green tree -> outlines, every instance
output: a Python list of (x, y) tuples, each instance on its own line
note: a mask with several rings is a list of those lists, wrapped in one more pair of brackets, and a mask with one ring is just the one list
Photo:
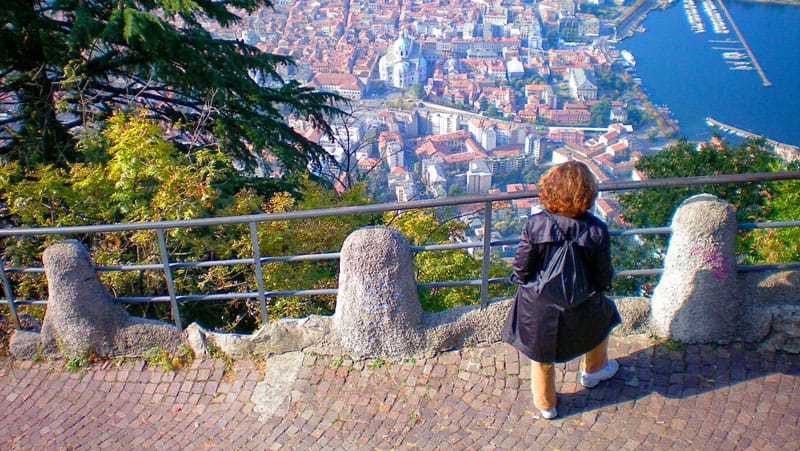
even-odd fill
[(417, 82), (417, 83), (412, 84), (410, 88), (410, 92), (413, 97), (417, 99), (423, 99), (425, 96), (425, 92), (424, 87), (421, 83)]
[[(742, 222), (796, 218), (799, 210), (798, 195), (800, 183), (793, 181), (777, 182), (753, 182), (737, 184), (707, 185), (639, 190), (619, 195), (624, 221), (636, 227), (667, 226), (678, 205), (694, 194), (710, 193), (731, 203), (736, 211), (737, 221)], [(683, 140), (659, 153), (643, 157), (636, 166), (648, 179), (780, 171), (786, 168), (776, 156), (767, 150), (763, 139), (745, 140), (739, 145), (723, 144), (719, 146), (704, 145), (698, 149), (696, 144)], [(746, 263), (770, 263), (778, 261), (795, 261), (800, 257), (799, 234), (795, 228), (742, 232), (737, 248)], [(631, 239), (617, 238), (613, 254), (617, 268), (657, 267), (666, 245), (664, 237), (643, 237), (638, 244)], [(615, 293), (648, 292), (653, 280), (639, 277), (630, 277), (625, 280), (615, 280)]]
[[(17, 160), (0, 166), (0, 203), (7, 206), (4, 222), (32, 226), (49, 226), (184, 219), (208, 216), (219, 209), (231, 208), (239, 201), (239, 207), (233, 209), (240, 213), (252, 213), (256, 192), (242, 193), (238, 198), (221, 196), (221, 191), (215, 185), (236, 173), (228, 157), (213, 149), (200, 149), (189, 155), (180, 152), (171, 144), (162, 138), (164, 131), (156, 122), (127, 115), (118, 115), (110, 119), (104, 133), (82, 144), (81, 150), (92, 157), (91, 161), (70, 163), (64, 169), (48, 164), (37, 164), (24, 169)], [(155, 234), (150, 231), (136, 231), (80, 238), (91, 248), (98, 265), (135, 261), (140, 262), (158, 261)], [(12, 264), (31, 264), (56, 237), (48, 239), (5, 240), (3, 259)], [(128, 273), (110, 281), (116, 293), (161, 294), (161, 277), (151, 272), (136, 276)], [(25, 279), (14, 285), (21, 296), (40, 297), (42, 282)], [(170, 240), (178, 247), (190, 248), (198, 237), (184, 231), (171, 231)], [(197, 248), (204, 250), (201, 256), (219, 249), (213, 240)]]
[[(650, 269), (662, 267), (663, 263), (659, 257), (660, 253), (659, 243), (649, 240), (641, 240), (631, 236), (611, 236), (611, 245), (612, 264), (616, 271), (626, 269)], [(610, 294), (629, 296), (647, 296), (652, 294), (652, 289), (658, 281), (657, 276), (616, 276), (612, 281), (612, 288)], [(621, 227), (609, 224), (609, 228), (619, 228)]]
[[(341, 195), (307, 178), (297, 181), (297, 194), (277, 193), (266, 199), (254, 189), (246, 187), (231, 191), (228, 181), (237, 174), (229, 157), (214, 149), (200, 149), (187, 155), (163, 138), (164, 130), (158, 122), (131, 115), (119, 114), (109, 119), (104, 133), (80, 144), (80, 151), (91, 157), (90, 161), (71, 163), (65, 168), (39, 164), (22, 171), (17, 161), (0, 166), (0, 203), (6, 206), (6, 222), (45, 226), (189, 219), (216, 216), (228, 216), (363, 204), (369, 200), (364, 184), (356, 184)], [(260, 248), (264, 255), (288, 255), (337, 251), (348, 234), (358, 227), (379, 220), (369, 215), (346, 218), (323, 218), (266, 223), (258, 226)], [(172, 260), (180, 263), (207, 260), (253, 258), (248, 225), (225, 226), (167, 230), (166, 240)], [(154, 231), (130, 231), (78, 237), (86, 244), (97, 266), (160, 262), (157, 236)], [(174, 278), (178, 293), (252, 292), (257, 285), (251, 265), (233, 265), (206, 269), (191, 267), (175, 269)], [(240, 300), (224, 303), (182, 303), (180, 312), (186, 321), (198, 321), (209, 327), (231, 330), (251, 331), (260, 324), (260, 310), (256, 302)], [(264, 281), (267, 291), (336, 286), (338, 264), (318, 263), (266, 263)], [(116, 296), (162, 295), (167, 292), (163, 274), (158, 271), (100, 273), (103, 281)], [(270, 302), (268, 310), (271, 318), (331, 312), (334, 300), (330, 297), (280, 298)], [(46, 239), (7, 239), (2, 242), (4, 263), (15, 266), (34, 265), (46, 246), (62, 237)], [(21, 298), (45, 298), (44, 283), (40, 277), (13, 274), (15, 295)], [(165, 304), (128, 306), (133, 314), (169, 320), (171, 312)]]
[(537, 164), (533, 156), (529, 156), (524, 162), (522, 166), (518, 168), (510, 170), (504, 173), (494, 175), (492, 179), (492, 187), (504, 191), (507, 184), (520, 183), (536, 184), (539, 178), (549, 167)]
[[(433, 211), (413, 210), (394, 215), (388, 214), (384, 217), (384, 223), (401, 231), (409, 240), (412, 246), (449, 243), (465, 236), (466, 226), (463, 222), (452, 219), (443, 221), (437, 218)], [(421, 251), (414, 255), (417, 281), (421, 283), (449, 280), (466, 280), (480, 277), (482, 263), (480, 258), (473, 257), (464, 250)], [(457, 306), (475, 304), (480, 301), (480, 288), (472, 286), (466, 287), (450, 287), (426, 289), (420, 290), (419, 296), (424, 311), (439, 311)], [(490, 277), (508, 277), (511, 269), (502, 260), (493, 260), (490, 270)], [(514, 289), (508, 284), (490, 285), (489, 297), (508, 296)]]
[[(779, 263), (794, 262), (800, 260), (800, 228), (796, 227), (756, 230), (746, 233), (743, 239), (744, 246), (747, 251), (744, 263), (748, 264), (765, 263)], [(800, 217), (800, 181), (796, 180), (770, 182), (769, 194), (764, 203), (765, 219), (771, 221), (793, 221)], [(798, 170), (799, 164), (793, 163), (786, 170)]]
[(547, 44), (547, 48), (554, 49), (558, 48), (559, 38), (559, 34), (557, 28), (552, 28), (546, 33), (545, 40)]
[(511, 214), (501, 220), (493, 222), (493, 229), (497, 232), (504, 236), (515, 234), (519, 234), (521, 230), (522, 226), (522, 222), (519, 216), (515, 214)]
[(42, 2), (5, 0), (0, 11), (0, 95), (2, 102), (0, 153), (27, 166), (48, 162), (63, 167), (82, 158), (77, 146), (81, 133), (89, 133), (118, 108), (145, 107), (148, 115), (168, 126), (173, 143), (189, 150), (217, 147), (250, 168), (255, 164), (261, 151), (267, 150), (279, 160), (287, 176), (305, 172), (309, 164), (320, 164), (328, 156), (317, 144), (309, 142), (287, 124), (285, 119), (291, 112), (306, 118), (328, 133), (327, 118), (340, 112), (332, 103), (340, 98), (332, 94), (316, 92), (293, 81), (283, 81), (278, 69), (294, 63), (290, 57), (266, 54), (243, 42), (215, 38), (209, 31), (212, 25), (225, 27), (241, 24), (239, 13), (247, 14), (272, 5), (270, 0), (175, 1), (171, 0), (61, 0)]
[(628, 106), (627, 111), (627, 116), (628, 118), (627, 123), (631, 124), (634, 128), (638, 128), (644, 121), (644, 115), (641, 109), (632, 106)]
[(610, 69), (598, 68), (595, 72), (595, 81), (600, 92), (600, 96), (604, 98), (618, 98), (622, 95), (626, 88), (626, 84), (624, 80)]
[[(704, 145), (698, 149), (695, 143), (683, 140), (656, 154), (642, 157), (636, 166), (648, 179), (762, 172), (774, 171), (779, 164), (777, 157), (765, 149), (764, 140), (746, 140), (738, 145), (724, 145), (719, 147)], [(768, 185), (764, 183), (747, 183), (736, 185), (706, 185), (640, 190), (627, 193), (620, 196), (625, 221), (635, 226), (660, 226), (667, 225), (677, 206), (687, 198), (698, 193), (709, 193), (726, 200), (733, 205), (740, 220), (762, 217), (764, 202), (768, 195)]]
[(600, 127), (607, 126), (610, 121), (610, 114), (611, 106), (609, 100), (602, 100), (592, 105), (590, 111), (591, 113), (590, 126), (595, 127)]
[(454, 183), (449, 186), (448, 191), (448, 196), (451, 197), (456, 197), (464, 194), (465, 190), (463, 186), (462, 185), (457, 183)]
[(549, 169), (549, 166), (542, 165), (537, 163), (531, 158), (526, 161), (521, 174), (521, 181), (525, 183), (533, 184), (537, 183), (539, 178)]

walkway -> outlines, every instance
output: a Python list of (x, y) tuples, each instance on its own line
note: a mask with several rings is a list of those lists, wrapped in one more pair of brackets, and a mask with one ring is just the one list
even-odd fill
[[(742, 345), (673, 347), (654, 344), (642, 336), (612, 339), (611, 353), (623, 364), (617, 377), (590, 391), (576, 385), (577, 362), (559, 366), (559, 418), (551, 422), (531, 417), (528, 364), (503, 343), (466, 348), (427, 359), (386, 362), (375, 360), (356, 362), (298, 353), (295, 369), (283, 372), (272, 358), (264, 362), (238, 361), (228, 373), (222, 360), (195, 361), (190, 369), (172, 372), (148, 366), (145, 361), (109, 362), (80, 371), (70, 371), (52, 363), (0, 362), (0, 449), (392, 449), (519, 449), (532, 446), (538, 449), (797, 449), (800, 438), (800, 355), (768, 352)], [(285, 376), (291, 381), (282, 386), (273, 374)]]
[[(753, 133), (716, 120), (711, 117), (706, 117), (706, 123), (710, 126), (717, 127), (726, 132), (731, 133), (744, 138), (752, 138), (757, 139), (763, 137), (754, 133)], [(776, 149), (789, 154), (800, 156), (800, 146), (797, 146), (776, 141), (771, 139), (765, 138), (766, 143)]]

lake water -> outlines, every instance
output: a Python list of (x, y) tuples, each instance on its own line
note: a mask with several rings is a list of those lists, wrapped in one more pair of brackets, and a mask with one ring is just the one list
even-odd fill
[(727, 54), (728, 60), (722, 54), (741, 50), (737, 36), (721, 9), (716, 7), (730, 32), (726, 34), (716, 34), (700, 0), (695, 1), (706, 31), (698, 34), (692, 30), (681, 0), (667, 9), (652, 11), (643, 23), (646, 31), (620, 42), (617, 48), (630, 50), (636, 59), (636, 72), (653, 102), (669, 106), (681, 129), (681, 135), (693, 141), (708, 139), (715, 130), (706, 125), (705, 118), (710, 117), (739, 128), (789, 144), (800, 145), (800, 6), (734, 1), (726, 1), (727, 8), (772, 85), (765, 88), (756, 70), (731, 70), (738, 65), (744, 65), (747, 59), (735, 59), (736, 55)]

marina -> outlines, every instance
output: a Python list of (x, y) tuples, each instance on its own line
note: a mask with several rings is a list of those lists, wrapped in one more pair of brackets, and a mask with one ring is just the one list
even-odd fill
[(729, 70), (752, 70), (754, 69), (750, 62), (746, 53), (742, 51), (744, 48), (740, 48), (736, 49), (725, 49), (729, 51), (722, 52), (723, 59), (730, 65)]
[(702, 3), (704, 11), (711, 22), (714, 33), (719, 34), (725, 34), (730, 33), (726, 25), (724, 20), (715, 6), (712, 0), (702, 0)]
[(739, 51), (730, 51), (726, 52), (723, 52), (723, 58), (727, 60), (739, 60), (747, 57), (748, 56), (744, 53)]
[(696, 4), (694, 0), (684, 0), (683, 4), (685, 12), (691, 28), (695, 33), (703, 33), (706, 31), (704, 23), (701, 18)]
[[(728, 34), (729, 30), (722, 16), (719, 12), (712, 0), (701, 0), (702, 9), (711, 24), (714, 34)], [(697, 4), (694, 0), (684, 0), (683, 6), (691, 29), (696, 33), (704, 33), (706, 30), (706, 26), (699, 12)]]
[[(763, 86), (768, 87), (772, 86), (772, 83), (767, 79), (766, 75), (760, 65), (754, 54), (745, 40), (744, 37), (733, 19), (724, 3), (724, 0), (718, 0), (720, 8), (726, 16), (729, 23), (734, 32), (737, 36), (741, 45), (745, 51), (752, 65), (761, 77)], [(733, 70), (737, 67), (745, 67), (743, 66), (734, 66)]]
[[(800, 7), (777, 4), (755, 4), (739, 2), (724, 2), (726, 7), (769, 80), (771, 87), (765, 90), (760, 77), (719, 3), (715, 1), (716, 8), (725, 20), (730, 34), (713, 34), (710, 21), (702, 10), (701, 0), (695, 0), (706, 29), (705, 34), (697, 34), (690, 27), (684, 5), (677, 4), (662, 11), (653, 11), (642, 24), (648, 31), (623, 42), (618, 48), (629, 50), (636, 58), (635, 74), (627, 69), (631, 76), (641, 80), (654, 104), (667, 104), (680, 124), (680, 136), (697, 141), (707, 140), (720, 130), (707, 126), (706, 117), (712, 117), (790, 145), (800, 145), (800, 130), (793, 124), (800, 99), (800, 85), (795, 81), (800, 60), (790, 56), (800, 54), (800, 30), (796, 26), (800, 21)], [(726, 59), (723, 52), (732, 52)]]
[[(718, 0), (719, 4), (739, 39), (709, 40), (710, 43), (719, 45), (711, 46), (713, 50), (722, 51), (722, 57), (729, 65), (729, 70), (758, 70), (765, 86), (772, 86), (758, 64), (754, 55), (747, 45), (722, 0)], [(700, 0), (704, 12), (711, 24), (712, 29), (715, 34), (728, 34), (729, 30), (724, 18), (715, 5), (713, 0)], [(684, 0), (684, 8), (687, 19), (693, 32), (702, 33), (706, 31), (706, 26), (699, 12), (695, 0)]]

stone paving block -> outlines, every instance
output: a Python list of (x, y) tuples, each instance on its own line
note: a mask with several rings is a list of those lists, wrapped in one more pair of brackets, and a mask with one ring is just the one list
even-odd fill
[[(483, 345), (412, 362), (396, 361), (373, 370), (370, 361), (348, 362), (346, 374), (330, 371), (331, 358), (304, 358), (301, 375), (293, 385), (291, 398), (271, 418), (259, 419), (248, 396), (237, 396), (260, 383), (260, 371), (254, 362), (237, 363), (229, 374), (222, 371), (225, 363), (214, 359), (194, 362), (188, 371), (164, 372), (135, 362), (89, 370), (80, 374), (28, 364), (0, 363), (0, 375), (23, 373), (21, 378), (3, 377), (4, 384), (17, 384), (12, 391), (0, 383), (0, 398), (5, 400), (12, 414), (0, 417), (0, 427), (17, 433), (0, 439), (0, 449), (19, 441), (23, 435), (37, 447), (56, 448), (89, 441), (111, 447), (135, 443), (142, 446), (180, 449), (208, 444), (228, 448), (251, 444), (284, 444), (287, 448), (340, 449), (440, 448), (442, 443), (457, 449), (520, 447), (533, 442), (551, 448), (636, 449), (697, 448), (694, 444), (708, 441), (722, 450), (746, 444), (767, 449), (790, 449), (798, 430), (799, 356), (760, 352), (755, 348), (731, 346), (698, 346), (687, 353), (663, 349), (639, 340), (628, 342), (614, 338), (611, 347), (624, 364), (620, 376), (590, 391), (575, 386), (574, 361), (559, 367), (559, 409), (562, 416), (556, 422), (532, 419), (527, 360), (504, 344)], [(37, 410), (39, 400), (68, 406), (57, 414)], [(179, 392), (188, 394), (179, 412), (172, 412), (177, 397), (167, 394), (177, 382)], [(694, 370), (699, 355), (698, 375), (670, 373), (674, 361)], [(46, 437), (30, 425), (46, 424), (61, 437)], [(101, 425), (118, 425), (100, 440)], [(751, 362), (746, 372), (735, 372), (746, 363)], [(459, 368), (470, 377), (459, 378)], [(668, 366), (656, 367), (660, 360)]]

